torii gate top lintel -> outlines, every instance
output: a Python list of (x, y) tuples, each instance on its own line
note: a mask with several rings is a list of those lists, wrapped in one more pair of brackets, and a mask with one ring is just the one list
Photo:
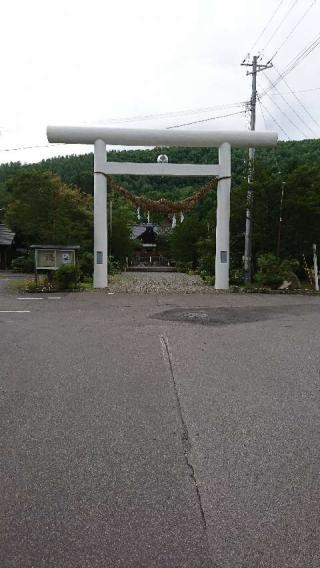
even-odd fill
[(47, 136), (49, 143), (93, 144), (99, 139), (104, 141), (107, 145), (138, 146), (175, 146), (198, 147), (218, 147), (224, 143), (228, 143), (234, 147), (247, 147), (272, 146), (276, 145), (278, 136), (276, 132), (238, 131), (196, 130), (176, 130), (116, 128), (108, 127), (99, 127), (59, 126), (47, 126)]

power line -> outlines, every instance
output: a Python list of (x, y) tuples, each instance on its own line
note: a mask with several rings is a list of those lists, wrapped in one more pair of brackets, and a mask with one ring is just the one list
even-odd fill
[(262, 50), (263, 51), (267, 48), (274, 37), (277, 33), (284, 22), (287, 18), (298, 2), (300, 0), (293, 0), (291, 5), (286, 12), (284, 16), (274, 31), (265, 45)]
[(304, 132), (288, 115), (275, 101), (272, 101), (273, 103), (279, 111), (286, 119), (292, 126), (298, 130), (303, 137), (307, 138), (307, 136)]
[[(208, 107), (204, 107), (195, 109), (189, 109), (177, 111), (173, 111), (166, 113), (156, 113), (144, 115), (138, 115), (130, 117), (100, 120), (95, 122), (95, 124), (116, 123), (121, 123), (142, 121), (172, 117), (176, 116), (197, 114), (209, 112), (215, 110), (220, 110), (239, 107), (245, 105), (247, 101), (239, 101), (234, 103), (222, 104)], [(92, 124), (92, 121), (83, 121), (82, 124)]]
[(275, 118), (269, 109), (264, 105), (263, 104), (259, 96), (259, 102), (261, 106), (261, 108), (265, 108), (264, 109), (270, 116), (273, 121), (280, 130), (281, 130), (288, 140), (292, 140), (291, 139), (290, 137)]
[(207, 122), (209, 121), (232, 116), (243, 114), (247, 112), (246, 110), (242, 110), (234, 113), (231, 113), (223, 115), (211, 117), (204, 119), (199, 120), (185, 123), (171, 126), (170, 126), (165, 129), (169, 129), (178, 128), (191, 125), (196, 124)]
[(319, 46), (320, 42), (320, 32), (310, 44), (295, 56), (289, 63), (281, 73), (281, 77), (272, 83), (272, 85), (265, 89), (259, 96), (263, 96), (271, 90), (287, 75), (294, 69), (309, 55)]
[(272, 15), (263, 29), (255, 41), (250, 50), (251, 53), (257, 44), (273, 20), (280, 8), (284, 1), (285, 0), (280, 0), (279, 4), (278, 5), (274, 11)]
[(300, 63), (319, 46), (320, 42), (320, 34), (318, 34), (313, 41), (292, 60), (282, 72), (282, 76), (286, 75), (290, 72)]
[[(284, 95), (280, 95), (282, 99), (297, 117), (312, 134), (314, 134), (314, 132), (311, 127), (310, 127), (296, 110), (289, 102), (285, 97)], [(265, 76), (270, 83), (271, 83), (271, 81), (267, 75), (268, 74), (264, 73)], [(306, 138), (307, 138), (307, 136), (301, 129), (301, 131)], [(276, 86), (275, 88), (278, 93), (280, 93), (279, 92)]]
[(311, 9), (315, 4), (318, 0), (312, 0), (311, 4), (308, 7), (298, 21), (291, 30), (289, 34), (288, 34), (275, 52), (272, 57), (269, 61), (270, 62), (274, 59), (281, 49), (287, 42), (293, 34), (294, 32), (300, 24), (304, 19)]
[(297, 95), (297, 93), (293, 91), (285, 78), (281, 76), (281, 73), (275, 67), (275, 70), (289, 89), (290, 89), (290, 92), (294, 97), (300, 105), (304, 110), (305, 112), (311, 119), (316, 125), (319, 129), (320, 128), (320, 124), (312, 115), (308, 109), (305, 105)]
[(261, 113), (263, 119), (264, 125), (266, 130), (268, 130), (268, 127), (267, 126), (265, 117), (263, 109), (262, 104), (259, 97), (257, 97), (258, 102), (260, 107)]
[[(284, 95), (289, 94), (306, 93), (320, 90), (320, 87), (316, 88), (302, 90), (294, 91), (291, 90), (287, 92), (283, 93), (272, 93), (268, 96), (276, 96), (282, 94)], [(284, 78), (283, 79), (284, 81)]]
[(306, 138), (308, 138), (307, 137), (304, 132), (300, 129), (300, 127), (296, 125), (293, 121), (281, 107), (274, 101), (272, 101), (279, 111), (286, 119), (292, 125)]
[[(206, 122), (213, 120), (242, 114), (246, 113), (246, 110), (242, 110), (237, 112), (208, 118), (181, 124), (167, 127), (167, 129), (177, 128), (189, 125)], [(65, 146), (65, 144), (55, 143), (57, 144), (51, 144), (43, 145), (23, 146), (19, 147), (11, 148), (0, 149), (0, 152), (7, 152), (27, 150), (31, 149), (50, 148), (58, 146)]]
[(7, 152), (25, 150), (34, 149), (47, 148), (59, 146), (64, 146), (67, 144), (61, 143), (53, 143), (51, 144), (43, 145), (23, 146), (19, 147), (11, 148), (0, 149), (0, 152)]

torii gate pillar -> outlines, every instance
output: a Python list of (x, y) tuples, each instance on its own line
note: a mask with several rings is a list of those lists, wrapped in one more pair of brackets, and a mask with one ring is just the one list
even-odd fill
[(228, 178), (219, 181), (217, 189), (216, 232), (216, 246), (215, 269), (215, 289), (229, 289), (229, 269), (230, 247), (230, 232), (229, 228), (230, 222), (230, 201), (231, 179), (231, 147), (229, 143), (224, 143), (219, 148), (219, 158), (220, 176)]
[(103, 140), (99, 139), (94, 142), (94, 265), (93, 282), (94, 288), (106, 288), (108, 284), (108, 242), (107, 219), (107, 180), (105, 175), (97, 172), (102, 172), (106, 161), (106, 144)]

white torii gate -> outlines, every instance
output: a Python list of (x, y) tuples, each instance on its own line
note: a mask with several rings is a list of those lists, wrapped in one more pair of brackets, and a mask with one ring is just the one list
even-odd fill
[[(93, 282), (94, 288), (105, 288), (108, 283), (108, 271), (107, 196), (107, 186), (106, 175), (125, 174), (135, 175), (182, 176), (215, 176), (227, 178), (218, 182), (217, 195), (216, 253), (215, 262), (215, 289), (229, 289), (229, 243), (231, 164), (231, 147), (249, 147), (274, 146), (277, 142), (277, 132), (237, 131), (217, 131), (132, 129), (96, 127), (47, 126), (47, 140), (52, 143), (94, 144), (94, 275)], [(142, 163), (106, 162), (106, 144), (126, 146), (168, 146), (219, 147), (219, 164), (205, 165), (160, 163)]]

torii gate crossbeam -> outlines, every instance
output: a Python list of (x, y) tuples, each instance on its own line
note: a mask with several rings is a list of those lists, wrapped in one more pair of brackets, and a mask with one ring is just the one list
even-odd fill
[[(229, 289), (229, 254), (230, 193), (231, 183), (231, 147), (247, 147), (274, 146), (277, 142), (277, 132), (235, 131), (162, 130), (95, 127), (47, 126), (47, 132), (48, 141), (52, 143), (94, 144), (94, 288), (105, 288), (108, 284), (107, 262), (108, 258), (107, 209), (107, 188), (106, 175), (119, 174), (144, 175), (195, 176), (215, 176), (227, 178), (222, 180), (218, 183), (217, 200), (216, 249), (215, 266), (215, 289)], [(178, 146), (201, 147), (219, 147), (219, 161), (217, 165), (172, 164), (168, 163), (150, 164), (115, 162), (107, 162), (106, 153), (106, 145), (137, 146)]]

